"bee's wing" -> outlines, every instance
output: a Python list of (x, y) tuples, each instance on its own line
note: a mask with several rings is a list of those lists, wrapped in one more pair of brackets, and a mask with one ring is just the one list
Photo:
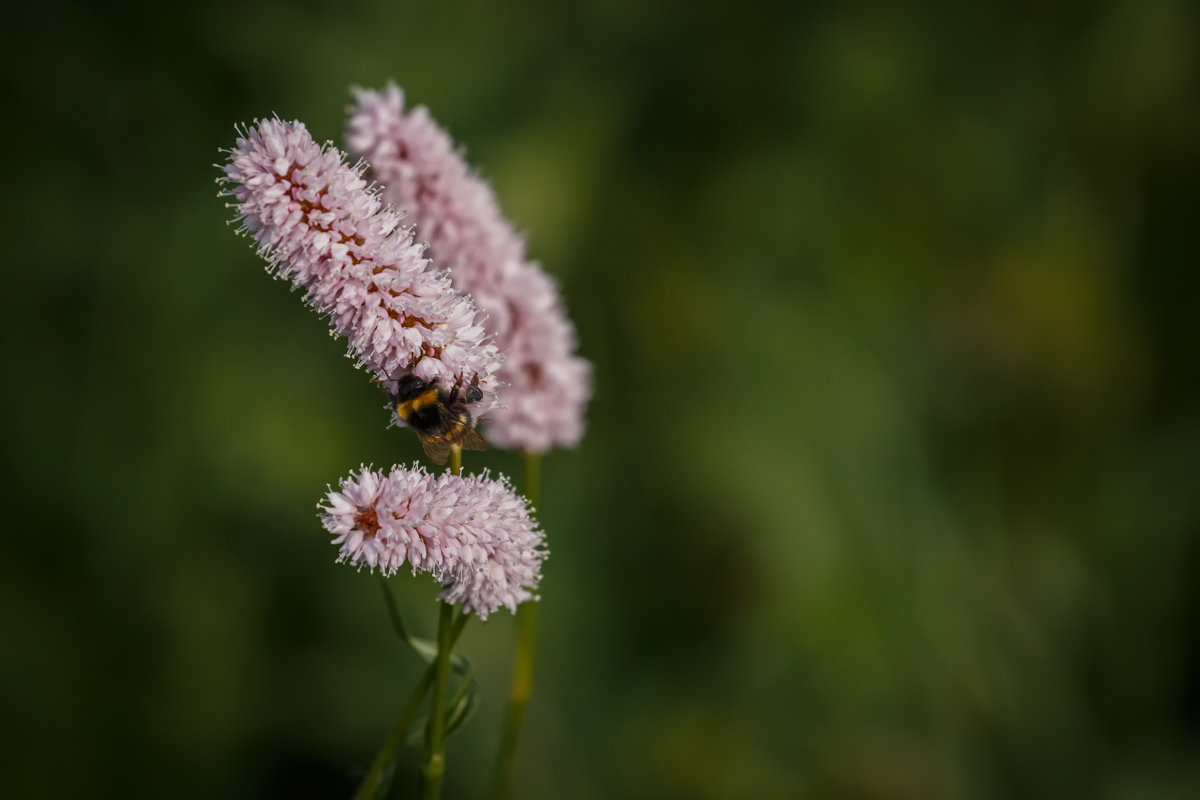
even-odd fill
[(465, 450), (483, 451), (487, 449), (487, 443), (478, 431), (468, 427), (464, 432), (461, 443), (462, 448)]
[(439, 465), (445, 464), (448, 458), (450, 450), (450, 444), (443, 440), (423, 436), (418, 438), (426, 455), (434, 464)]

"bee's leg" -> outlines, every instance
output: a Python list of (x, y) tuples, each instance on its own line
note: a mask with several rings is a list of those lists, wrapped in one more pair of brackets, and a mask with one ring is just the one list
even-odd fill
[(370, 382), (379, 384), (380, 383), (395, 381), (397, 380), (395, 376), (381, 369), (380, 372), (385, 377), (371, 379)]
[(452, 403), (457, 400), (458, 394), (462, 384), (462, 378), (461, 376), (457, 378), (451, 390), (450, 395), (450, 402)]

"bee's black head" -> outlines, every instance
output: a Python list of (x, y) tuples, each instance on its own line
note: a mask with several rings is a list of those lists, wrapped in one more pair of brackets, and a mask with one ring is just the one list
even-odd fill
[(424, 391), (429, 385), (425, 380), (413, 374), (408, 374), (397, 380), (396, 389), (394, 395), (396, 399), (403, 400), (408, 399), (417, 395)]

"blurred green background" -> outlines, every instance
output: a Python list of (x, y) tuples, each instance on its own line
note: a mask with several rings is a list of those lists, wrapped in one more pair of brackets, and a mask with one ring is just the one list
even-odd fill
[[(272, 114), (304, 120), (318, 139), (341, 140), (349, 87), (397, 81), (462, 143), (563, 290), (597, 380), (584, 444), (546, 459), (541, 516), (549, 537), (537, 682), (517, 773), (522, 798), (1187, 798), (1200, 796), (1200, 401), (1200, 236), (1200, 12), (1188, 0), (932, 3), (896, 8), (847, 4), (461, 3), (43, 3), (4, 11), (6, 301), (3, 354), (5, 528), (0, 559), (1, 794), (7, 797), (349, 797), (420, 669), (389, 630), (376, 579), (338, 565), (314, 512), (323, 491), (363, 461), (387, 466), (419, 456), (414, 437), (386, 426), (381, 395), (343, 356), (343, 348), (234, 233), (213, 180), (237, 123)], [(504, 612), (463, 636), (486, 692), (480, 713), (449, 745), (448, 797), (480, 797), (496, 742), (509, 668), (512, 617)], [(409, 624), (428, 635), (437, 617), (429, 580), (395, 578)], [(466, 463), (520, 474), (518, 457), (493, 451)], [(416, 785), (410, 758), (399, 788)]]

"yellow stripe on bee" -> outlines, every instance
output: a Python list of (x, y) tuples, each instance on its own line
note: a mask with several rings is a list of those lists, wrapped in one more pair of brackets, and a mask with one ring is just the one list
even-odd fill
[(412, 398), (397, 405), (396, 410), (397, 415), (402, 419), (406, 421), (416, 412), (425, 406), (434, 404), (438, 402), (438, 393), (436, 387), (433, 387)]

